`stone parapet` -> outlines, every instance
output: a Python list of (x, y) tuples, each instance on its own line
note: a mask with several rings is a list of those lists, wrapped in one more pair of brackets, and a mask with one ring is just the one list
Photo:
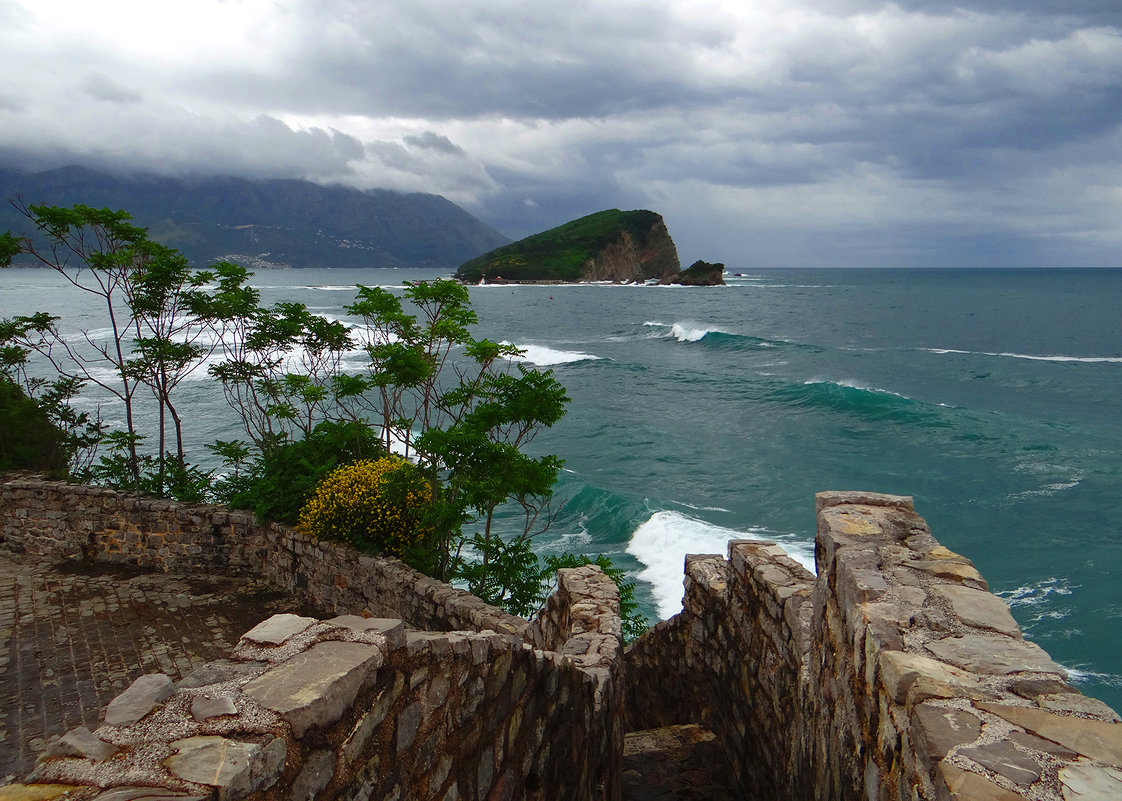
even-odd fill
[(344, 613), (328, 621), (288, 614), (275, 615), (243, 635), (229, 660), (206, 664), (175, 686), (165, 675), (143, 676), (107, 706), (100, 729), (75, 728), (54, 742), (26, 784), (4, 787), (5, 799), (130, 801), (164, 799), (230, 801), (241, 798), (358, 801), (370, 799), (559, 799), (619, 801), (622, 752), (622, 664), (618, 590), (596, 565), (560, 571), (558, 586), (533, 624), (423, 575), (392, 559), (363, 556), (340, 544), (312, 541), (283, 526), (258, 525), (248, 513), (127, 497), (108, 490), (18, 478), (0, 484), (0, 547), (15, 551), (191, 572), (252, 573), (322, 609)]
[(860, 492), (817, 495), (816, 577), (768, 541), (732, 540), (725, 555), (688, 555), (682, 611), (621, 652), (618, 593), (594, 565), (559, 572), (557, 589), (533, 621), (524, 621), (390, 559), (364, 556), (225, 509), (137, 499), (109, 491), (23, 478), (0, 482), (0, 547), (72, 559), (84, 558), (178, 571), (255, 574), (340, 616), (328, 621), (289, 615), (275, 616), (245, 635), (229, 660), (208, 665), (175, 686), (158, 676), (144, 677), (112, 703), (98, 730), (74, 729), (55, 743), (27, 786), (4, 790), (7, 798), (130, 801), (155, 798), (362, 801), (369, 799), (598, 799), (618, 801), (623, 731), (692, 724), (711, 731), (744, 798), (846, 801), (1047, 801), (1122, 798), (1122, 724), (1114, 710), (1068, 685), (1063, 669), (1023, 634), (971, 561), (940, 546), (908, 498)]
[(252, 513), (211, 505), (200, 505), (131, 496), (111, 489), (26, 478), (0, 478), (0, 549), (68, 559), (85, 559), (183, 573), (257, 576), (329, 613), (399, 617), (417, 629), (496, 631), (520, 636), (528, 622), (454, 587), (419, 573), (395, 558), (361, 556), (344, 544), (311, 540), (286, 526), (256, 522)]
[(344, 616), (325, 621), (293, 615), (276, 615), (244, 635), (229, 660), (207, 664), (173, 687), (165, 675), (144, 675), (110, 704), (101, 728), (73, 730), (54, 742), (25, 785), (5, 790), (12, 797), (65, 796), (73, 801), (120, 801), (134, 797), (230, 800), (244, 797), (330, 801), (368, 799), (618, 799), (617, 757), (611, 751), (612, 724), (596, 697), (600, 680), (567, 655), (533, 648), (519, 637), (491, 632), (408, 632), (401, 621)]
[(1114, 710), (1068, 685), (1064, 672), (1041, 648), (1024, 640), (1005, 603), (993, 595), (971, 561), (939, 545), (908, 498), (870, 493), (823, 493), (818, 495), (817, 578), (804, 571), (771, 542), (732, 541), (727, 556), (687, 557), (683, 611), (630, 646), (625, 655), (627, 720), (635, 729), (693, 723), (714, 731), (747, 798), (943, 801), (951, 799), (1122, 799), (1122, 726)]

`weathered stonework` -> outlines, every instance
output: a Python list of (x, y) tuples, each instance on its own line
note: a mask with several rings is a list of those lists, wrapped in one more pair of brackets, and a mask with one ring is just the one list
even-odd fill
[(260, 576), (279, 589), (310, 601), (313, 606), (340, 614), (362, 614), (403, 619), (411, 627), (436, 630), (489, 630), (520, 635), (528, 622), (489, 605), (466, 592), (426, 576), (393, 558), (361, 556), (345, 545), (311, 540), (280, 524), (257, 524), (252, 513), (210, 505), (195, 505), (126, 495), (107, 488), (19, 478), (0, 482), (0, 548), (67, 559), (87, 559), (183, 573)]
[[(281, 614), (259, 626), (255, 633), (289, 631), (286, 638), (241, 639), (231, 662), (208, 664), (183, 680), (175, 692), (151, 704), (152, 692), (144, 687), (147, 712), (127, 723), (71, 732), (60, 739), (13, 797), (35, 796), (36, 788), (59, 787), (73, 801), (116, 801), (125, 788), (141, 785), (159, 789), (152, 798), (271, 799), (546, 799), (617, 799), (622, 745), (619, 693), (606, 680), (620, 662), (620, 640), (601, 654), (567, 639), (546, 644), (559, 650), (539, 650), (520, 637), (492, 632), (406, 632), (400, 621), (380, 620), (367, 627), (347, 616), (300, 627)], [(613, 597), (614, 585), (595, 566), (563, 571), (560, 580), (574, 606), (598, 609), (591, 615), (564, 613), (574, 626), (594, 631), (618, 627), (618, 596)], [(580, 594), (581, 587), (593, 588), (595, 595)]]
[(726, 757), (732, 782), (749, 798), (891, 801), (1115, 799), (1122, 796), (1122, 724), (1113, 709), (1078, 692), (1044, 651), (1026, 640), (970, 561), (939, 545), (907, 498), (866, 493), (819, 494), (815, 577), (770, 542), (731, 541), (727, 555), (688, 556), (683, 611), (622, 651), (616, 587), (595, 567), (559, 571), (557, 590), (532, 622), (514, 617), (389, 559), (376, 559), (220, 508), (134, 499), (106, 490), (22, 479), (0, 483), (0, 547), (55, 556), (129, 563), (167, 570), (256, 575), (339, 615), (330, 621), (280, 614), (247, 631), (229, 659), (210, 663), (171, 687), (165, 677), (147, 676), (110, 705), (103, 727), (70, 731), (52, 744), (27, 784), (4, 788), (6, 799), (132, 801), (164, 799), (365, 801), (369, 799), (619, 799), (623, 732), (684, 724)]
[(984, 580), (969, 561), (938, 544), (907, 498), (866, 493), (823, 493), (818, 496), (817, 578), (800, 568), (769, 542), (730, 541), (728, 556), (687, 556), (684, 610), (629, 647), (625, 655), (625, 710), (630, 728), (696, 723), (714, 732), (746, 797), (774, 799), (937, 800), (1118, 798), (1122, 783), (1122, 726), (1109, 706), (1081, 695), (1042, 649), (1024, 640), (1002, 601), (989, 594)]

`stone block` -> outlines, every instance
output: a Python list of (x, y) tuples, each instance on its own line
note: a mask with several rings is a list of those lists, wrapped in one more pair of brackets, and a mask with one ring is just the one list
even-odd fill
[(959, 755), (972, 759), (988, 771), (1003, 776), (1016, 784), (1027, 788), (1041, 778), (1041, 766), (1030, 756), (1017, 749), (1011, 741), (1005, 740), (958, 750)]
[(911, 730), (918, 754), (928, 756), (932, 763), (942, 760), (956, 747), (974, 742), (981, 733), (982, 723), (977, 716), (962, 710), (937, 707), (931, 704), (923, 703), (913, 709)]
[(1064, 675), (1063, 669), (1053, 661), (1043, 649), (1033, 643), (1001, 636), (967, 635), (958, 637), (950, 637), (928, 643), (925, 647), (938, 658), (964, 669), (986, 674), (1006, 674), (1024, 671), (1054, 673)]
[(118, 747), (100, 739), (87, 728), (83, 726), (69, 731), (49, 746), (46, 752), (48, 756), (78, 757), (96, 761), (103, 761), (119, 751)]
[(942, 801), (1026, 801), (1025, 796), (1006, 790), (980, 774), (965, 771), (945, 760), (939, 763), (937, 770), (940, 781), (936, 782), (937, 797)]
[(816, 513), (833, 506), (854, 504), (894, 508), (910, 511), (915, 510), (912, 496), (903, 496), (879, 493), (852, 491), (825, 491), (816, 493), (815, 498)]
[(1057, 679), (1024, 679), (1015, 681), (1010, 685), (1010, 689), (1019, 696), (1032, 700), (1042, 695), (1052, 695), (1060, 693), (1079, 693), (1077, 690), (1064, 682)]
[(174, 692), (174, 687), (170, 678), (162, 673), (144, 675), (135, 680), (129, 688), (110, 702), (106, 709), (104, 723), (114, 726), (129, 726), (139, 721)]
[(215, 787), (217, 801), (230, 801), (244, 796), (262, 787), (268, 788), (278, 779), (284, 764), (284, 741), (276, 737), (266, 749), (255, 743), (241, 742), (215, 736), (196, 736), (172, 742), (170, 746), (178, 752), (167, 758), (163, 763), (170, 773), (186, 781)]
[(314, 618), (285, 613), (271, 616), (243, 635), (242, 639), (262, 645), (280, 645), (291, 637), (305, 630), (318, 621)]
[(414, 702), (405, 708), (398, 717), (396, 734), (397, 750), (401, 752), (409, 748), (414, 742), (423, 719), (423, 711), (420, 702)]
[(1036, 708), (989, 703), (978, 703), (978, 708), (998, 716), (1028, 732), (1052, 741), (1093, 760), (1115, 765), (1122, 765), (1122, 724), (1099, 721), (1057, 714)]
[(939, 585), (931, 588), (931, 593), (949, 603), (956, 616), (964, 623), (971, 626), (993, 630), (1019, 639), (1021, 635), (1019, 626), (1013, 618), (1006, 603), (988, 592), (957, 585)]
[(338, 720), (351, 705), (362, 687), (384, 660), (380, 649), (369, 644), (340, 642), (322, 642), (278, 665), (245, 685), (243, 692), (264, 706), (282, 715), (292, 725), (294, 736), (300, 739), (311, 726), (325, 726)]
[(1058, 777), (1061, 784), (1064, 801), (1115, 801), (1122, 798), (1122, 769), (1087, 765), (1072, 765), (1062, 768), (1059, 772)]
[(190, 711), (195, 720), (201, 722), (211, 718), (237, 714), (237, 709), (232, 699), (226, 695), (214, 698), (199, 695), (192, 702)]
[(1036, 702), (1041, 708), (1051, 711), (1073, 712), (1082, 715), (1092, 716), (1116, 723), (1121, 720), (1117, 712), (1103, 702), (1095, 698), (1081, 695), (1075, 691), (1037, 696)]
[(177, 684), (180, 689), (192, 689), (235, 680), (255, 677), (268, 668), (268, 663), (259, 661), (237, 662), (226, 660), (219, 660), (200, 666)]
[(977, 677), (971, 674), (924, 655), (897, 651), (881, 651), (879, 659), (881, 680), (889, 696), (895, 703), (902, 704), (908, 703), (915, 704), (929, 698), (949, 698), (963, 696), (969, 698), (983, 698), (985, 694)]
[(405, 645), (405, 625), (400, 619), (372, 617), (374, 618), (366, 618), (354, 615), (342, 615), (329, 620), (331, 624), (348, 628), (355, 631), (364, 632), (371, 632), (385, 636), (388, 650), (395, 650)]
[(286, 795), (286, 801), (309, 801), (329, 783), (335, 774), (335, 754), (328, 750), (318, 750), (310, 753), (306, 759), (303, 767), (290, 786)]

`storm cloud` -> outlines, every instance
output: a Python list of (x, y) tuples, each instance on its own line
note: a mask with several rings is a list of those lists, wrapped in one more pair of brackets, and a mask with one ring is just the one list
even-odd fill
[(605, 207), (646, 207), (663, 213), (685, 259), (704, 258), (747, 269), (768, 265), (971, 266), (1120, 266), (1122, 251), (1122, 7), (1104, 0), (1025, 4), (1011, 0), (965, 0), (953, 6), (932, 0), (759, 0), (753, 3), (681, 0), (552, 2), (400, 0), (203, 0), (163, 3), (0, 0), (0, 41), (8, 64), (0, 79), (0, 161), (27, 169), (75, 163), (115, 170), (283, 177), (442, 194), (514, 237)]

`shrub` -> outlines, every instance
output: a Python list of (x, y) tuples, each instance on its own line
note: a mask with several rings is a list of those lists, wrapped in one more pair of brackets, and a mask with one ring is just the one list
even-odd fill
[(45, 472), (54, 477), (64, 476), (69, 459), (66, 434), (50, 420), (49, 414), (34, 400), (26, 395), (19, 386), (5, 376), (0, 374), (0, 473), (9, 470), (29, 470)]
[[(254, 510), (259, 521), (268, 519), (289, 524), (296, 524), (301, 509), (312, 496), (320, 482), (333, 470), (343, 465), (382, 455), (378, 434), (364, 423), (323, 421), (304, 439), (279, 442), (249, 465), (245, 472), (237, 472), (215, 486), (217, 499), (235, 508)], [(238, 461), (226, 452), (239, 443), (219, 443), (214, 450), (236, 467)]]
[(411, 561), (425, 546), (425, 530), (419, 523), (420, 516), (431, 498), (431, 487), (418, 467), (398, 457), (389, 456), (376, 460), (362, 460), (336, 469), (325, 477), (299, 514), (298, 531), (317, 539), (341, 540), (361, 550), (388, 554)]

